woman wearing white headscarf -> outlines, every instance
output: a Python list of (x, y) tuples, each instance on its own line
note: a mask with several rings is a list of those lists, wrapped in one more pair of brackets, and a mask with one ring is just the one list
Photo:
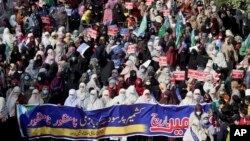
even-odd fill
[(32, 79), (35, 79), (37, 76), (39, 72), (39, 68), (35, 68), (34, 65), (34, 61), (32, 58), (29, 62), (29, 64), (25, 71), (27, 73), (31, 76)]
[(184, 134), (183, 139), (183, 141), (205, 141), (207, 138), (207, 134), (206, 136), (205, 130), (200, 123), (198, 119), (196, 119), (191, 123), (189, 124), (191, 124)]
[(101, 99), (104, 105), (104, 107), (109, 107), (112, 100), (112, 98), (110, 98), (110, 94), (108, 90), (104, 90), (102, 93), (102, 98)]
[(53, 50), (51, 49), (49, 49), (47, 53), (47, 56), (45, 60), (45, 63), (50, 64), (50, 65), (54, 62), (55, 58), (55, 54)]
[(16, 15), (11, 15), (9, 21), (10, 24), (13, 28), (18, 26), (18, 23), (16, 21)]
[(69, 95), (65, 101), (64, 106), (77, 107), (81, 106), (80, 105), (80, 100), (77, 96), (75, 89), (70, 89), (69, 91)]
[(126, 100), (126, 90), (122, 88), (121, 90), (120, 88), (119, 95), (117, 96), (115, 96), (111, 102), (111, 105), (124, 105)]
[(32, 94), (28, 102), (28, 104), (35, 105), (39, 105), (44, 104), (44, 102), (41, 96), (41, 95), (37, 89), (34, 89), (32, 92)]
[(181, 106), (188, 105), (194, 105), (198, 102), (194, 102), (196, 101), (194, 100), (192, 91), (189, 91), (186, 95), (185, 97), (180, 103)]
[(87, 90), (89, 90), (89, 88), (93, 88), (97, 90), (98, 91), (100, 91), (100, 85), (98, 81), (96, 73), (95, 75), (94, 73), (91, 77), (90, 81), (87, 83)]
[(11, 48), (8, 50), (11, 50), (13, 48), (14, 38), (12, 34), (10, 32), (9, 28), (5, 28), (2, 36), (2, 40), (5, 45), (7, 45), (7, 47)]
[(157, 104), (158, 103), (155, 99), (155, 98), (151, 96), (150, 91), (147, 89), (145, 89), (143, 93), (143, 95), (142, 95), (137, 99), (136, 103), (142, 103), (153, 104)]
[(102, 100), (101, 100), (97, 97), (98, 95), (97, 91), (94, 89), (90, 91), (90, 95), (89, 98), (85, 100), (83, 104), (80, 106), (84, 109), (82, 110), (88, 111), (100, 109), (104, 108), (104, 104), (103, 104)]
[(8, 118), (7, 107), (6, 106), (5, 99), (2, 97), (0, 97), (0, 121), (3, 122), (7, 120)]
[(126, 91), (126, 99), (125, 104), (129, 105), (134, 104), (137, 100), (139, 96), (138, 95), (136, 91), (134, 86), (129, 86)]
[(82, 104), (89, 96), (89, 94), (86, 88), (86, 87), (85, 83), (80, 83), (79, 85), (79, 89), (76, 91), (78, 99), (79, 98), (81, 102)]
[(164, 68), (159, 68), (159, 69), (156, 73), (158, 77), (157, 79), (159, 83), (165, 83), (166, 79), (167, 79), (171, 76), (171, 72), (169, 67), (162, 67)]
[(122, 71), (120, 74), (120, 75), (124, 75), (125, 80), (128, 80), (126, 79), (130, 77), (130, 72), (131, 70), (135, 70), (137, 73), (138, 70), (134, 63), (130, 60), (128, 60), (125, 64), (126, 66)]
[(20, 93), (21, 95), (21, 91), (20, 87), (17, 86), (15, 87), (14, 88), (7, 99), (7, 104), (6, 102), (7, 108), (7, 110), (10, 117), (14, 117), (16, 114), (16, 112), (15, 107), (17, 102), (18, 104), (18, 100)]
[(214, 63), (218, 65), (217, 66), (223, 69), (227, 68), (227, 65), (224, 54), (220, 51), (216, 54), (216, 56), (213, 60)]
[(40, 42), (45, 46), (43, 47), (48, 47), (46, 46), (51, 45), (50, 39), (50, 35), (49, 32), (45, 32), (42, 37), (42, 41)]

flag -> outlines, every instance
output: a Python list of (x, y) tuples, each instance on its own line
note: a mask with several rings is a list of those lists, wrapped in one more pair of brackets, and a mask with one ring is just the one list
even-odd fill
[(166, 20), (165, 18), (165, 22), (164, 22), (159, 30), (158, 35), (161, 39), (162, 38), (166, 32), (166, 23), (165, 25)]
[(195, 46), (196, 45), (195, 36), (195, 30), (193, 29), (191, 33), (191, 46)]
[(175, 46), (176, 45), (178, 47), (181, 41), (181, 37), (182, 33), (183, 24), (185, 24), (185, 20), (184, 19), (181, 11), (180, 11), (177, 17), (176, 30), (175, 28), (176, 32), (175, 30), (176, 36)]
[(241, 56), (245, 56), (246, 55), (246, 51), (249, 47), (250, 49), (250, 32), (247, 38), (246, 38), (244, 42), (242, 42), (240, 50), (240, 54)]
[(138, 35), (139, 35), (144, 32), (145, 32), (145, 31), (147, 28), (147, 21), (146, 12), (143, 17), (142, 21), (138, 30)]

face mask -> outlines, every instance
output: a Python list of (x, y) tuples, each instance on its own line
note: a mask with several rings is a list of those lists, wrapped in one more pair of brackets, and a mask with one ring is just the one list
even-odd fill
[(146, 82), (146, 85), (150, 85), (152, 83), (150, 82)]
[(201, 114), (201, 112), (199, 111), (195, 113), (200, 116)]
[(41, 81), (41, 77), (38, 77), (38, 81)]
[(220, 91), (220, 95), (223, 95), (224, 93), (224, 91)]
[(245, 99), (245, 104), (248, 105), (249, 105), (249, 101), (246, 101)]
[(43, 94), (47, 95), (49, 92), (46, 88), (44, 91), (43, 89)]
[(204, 120), (202, 121), (204, 125), (208, 124), (209, 121), (208, 120)]
[(166, 80), (165, 83), (168, 84), (169, 84), (169, 80)]
[(90, 97), (90, 99), (93, 103), (95, 101), (96, 97), (95, 95), (91, 94)]
[(125, 94), (120, 94), (119, 97), (119, 101), (124, 101), (126, 98)]
[(141, 71), (141, 72), (145, 73), (143, 72), (146, 72), (146, 69), (144, 68), (142, 68)]

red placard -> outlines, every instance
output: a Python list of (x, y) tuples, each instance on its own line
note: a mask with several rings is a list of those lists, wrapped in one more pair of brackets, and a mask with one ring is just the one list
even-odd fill
[(231, 77), (235, 79), (242, 79), (243, 77), (243, 72), (244, 74), (243, 70), (233, 70), (231, 74)]
[(197, 78), (199, 81), (203, 81), (207, 79), (206, 78), (210, 75), (210, 72), (203, 72), (199, 71), (197, 74)]
[(150, 4), (151, 6), (154, 0), (147, 0), (146, 3), (146, 5), (150, 6)]
[(166, 56), (162, 56), (160, 57), (159, 58), (159, 66), (166, 66), (167, 64), (167, 57)]
[(48, 17), (41, 17), (42, 23), (46, 24), (50, 24), (50, 18)]
[(189, 69), (188, 70), (188, 78), (197, 78), (198, 76), (198, 71), (197, 70)]
[(134, 7), (133, 2), (126, 2), (125, 4), (125, 8), (128, 9), (133, 9), (133, 5)]
[(163, 15), (165, 16), (169, 16), (171, 11), (169, 10), (163, 10)]
[(119, 33), (118, 27), (109, 27), (108, 30), (108, 35), (113, 36), (117, 35), (118, 31)]
[(97, 37), (97, 31), (92, 29), (90, 29), (89, 32), (89, 36), (92, 38), (96, 39)]
[(127, 51), (127, 53), (131, 54), (129, 53), (135, 53), (136, 51), (135, 45), (133, 44), (131, 45), (129, 45)]
[(177, 80), (181, 81), (185, 80), (185, 71), (175, 71), (174, 70), (173, 75), (176, 81)]

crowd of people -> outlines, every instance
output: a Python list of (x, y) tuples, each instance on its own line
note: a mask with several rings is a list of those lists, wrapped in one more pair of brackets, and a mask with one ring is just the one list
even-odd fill
[[(38, 1), (32, 0), (28, 2), (21, 0), (17, 3), (7, 3), (3, 0), (0, 4), (0, 13), (10, 13), (10, 16), (1, 16), (0, 25), (0, 33), (3, 28), (0, 40), (0, 129), (17, 135), (6, 137), (11, 141), (27, 140), (20, 137), (15, 108), (16, 104), (28, 104), (39, 105), (48, 103), (81, 108), (85, 111), (95, 110), (115, 105), (129, 105), (137, 103), (144, 103), (168, 105), (196, 105), (195, 110), (190, 116), (190, 124), (182, 140), (208, 140), (225, 141), (228, 136), (230, 125), (250, 125), (250, 38), (247, 15), (242, 9), (233, 9), (229, 4), (215, 5), (214, 1), (204, 0), (157, 0), (153, 1), (137, 0), (126, 1), (122, 0), (80, 0)], [(204, 81), (187, 76), (188, 69), (197, 70), (211, 73)], [(212, 113), (206, 113), (202, 108), (202, 103), (213, 103), (216, 108)], [(179, 72), (186, 71), (185, 81), (175, 80), (173, 72)], [(243, 77), (239, 79), (232, 78), (231, 71), (236, 70), (243, 70)], [(161, 140), (160, 137), (136, 137), (131, 140)], [(120, 31), (109, 34), (109, 28), (114, 25)], [(79, 51), (79, 47), (83, 45), (89, 45), (84, 51)], [(133, 2), (133, 6), (128, 6), (125, 2)], [(166, 58), (165, 62), (159, 61), (162, 56)], [(130, 138), (123, 137), (119, 140), (130, 140)], [(218, 79), (212, 74), (220, 74)], [(168, 140), (179, 140), (174, 138), (168, 138)], [(123, 28), (129, 31), (122, 33)], [(116, 137), (110, 140), (118, 140)]]

